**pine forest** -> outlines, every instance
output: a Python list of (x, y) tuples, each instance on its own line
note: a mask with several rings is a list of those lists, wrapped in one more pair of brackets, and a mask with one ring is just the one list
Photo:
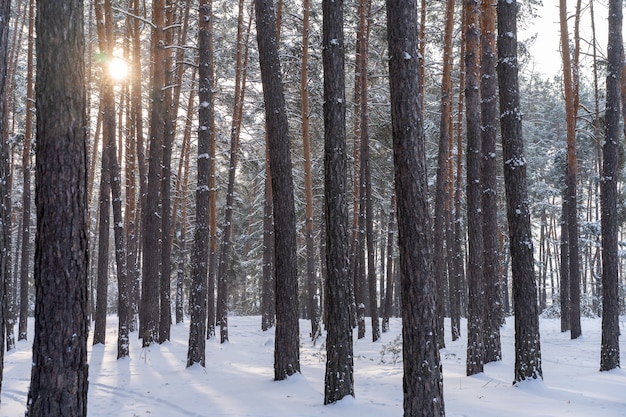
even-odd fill
[[(314, 416), (323, 414), (392, 416), (499, 415), (501, 409), (515, 413), (535, 401), (534, 384), (551, 384), (555, 350), (574, 354), (557, 360), (567, 363), (590, 358), (588, 379), (607, 391), (605, 416), (626, 414), (624, 373), (620, 371), (620, 332), (626, 324), (626, 185), (625, 151), (626, 91), (621, 0), (441, 0), (148, 0), (0, 0), (0, 415), (72, 417), (105, 415)], [(258, 397), (256, 385), (242, 386), (229, 398), (201, 390), (197, 381), (239, 386), (224, 370), (237, 368), (242, 381), (252, 381), (257, 366), (268, 379), (297, 385), (271, 385)], [(260, 405), (315, 392), (307, 408), (243, 410), (235, 405), (246, 403), (247, 390)], [(492, 414), (479, 405), (501, 371), (508, 390)], [(108, 396), (155, 405), (149, 409), (95, 406)], [(585, 404), (571, 410), (549, 403), (543, 415), (586, 415)], [(172, 394), (156, 395), (156, 379), (172, 385)], [(129, 388), (131, 376), (150, 388), (141, 395)], [(382, 402), (372, 399), (379, 379), (389, 397)], [(565, 398), (562, 390), (548, 385), (548, 398)], [(477, 383), (469, 395), (460, 388)], [(288, 386), (296, 392), (276, 394)]]

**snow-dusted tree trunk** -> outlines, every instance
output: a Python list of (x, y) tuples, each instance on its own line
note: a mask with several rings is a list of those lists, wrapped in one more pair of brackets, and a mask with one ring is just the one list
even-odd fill
[(351, 313), (350, 274), (348, 265), (349, 247), (347, 199), (346, 195), (347, 177), (347, 154), (345, 116), (346, 109), (345, 92), (345, 50), (343, 28), (343, 0), (324, 0), (322, 4), (323, 10), (323, 55), (324, 77), (324, 126), (325, 148), (324, 154), (326, 247), (325, 260), (327, 266), (325, 302), (327, 335), (326, 344), (327, 358), (326, 363), (324, 404), (333, 403), (349, 395), (354, 396), (353, 351)]
[(212, 135), (213, 91), (213, 71), (211, 54), (207, 53), (212, 41), (212, 0), (202, 0), (199, 6), (199, 30), (198, 34), (199, 62), (198, 72), (199, 76), (198, 95), (200, 105), (198, 109), (199, 121), (197, 152), (196, 224), (193, 248), (191, 256), (191, 283), (189, 304), (190, 314), (190, 327), (187, 360), (187, 367), (196, 363), (205, 366), (207, 290), (207, 282), (210, 234), (209, 225), (210, 189), (210, 166), (212, 162), (209, 155)]
[(621, 80), (623, 47), (622, 42), (622, 0), (611, 0), (609, 4), (609, 24), (608, 61), (606, 85), (607, 90), (605, 118), (606, 122), (605, 139), (603, 147), (603, 167), (601, 183), (602, 215), (601, 219), (602, 233), (602, 294), (603, 300), (602, 317), (601, 370), (605, 371), (620, 367), (619, 326), (618, 230), (617, 207), (618, 160), (620, 135), (620, 86)]
[(486, 363), (500, 360), (502, 356), (500, 337), (501, 310), (500, 271), (500, 246), (498, 224), (496, 150), (497, 92), (496, 65), (496, 14), (495, 3), (488, 1), (481, 1), (481, 77), (480, 81), (481, 101), (482, 166), (481, 171), (482, 193), (482, 209), (484, 256), (483, 278), (484, 282), (484, 316), (483, 320), (484, 362)]
[(289, 132), (277, 39), (276, 18), (273, 1), (255, 0), (255, 10), (257, 30), (257, 39), (265, 108), (265, 118), (269, 149), (270, 165), (272, 173), (272, 185), (274, 212), (276, 299), (276, 321), (274, 367), (274, 380), (282, 380), (300, 370), (299, 345), (299, 323), (296, 240), (294, 191), (289, 139)]
[(465, 24), (465, 39), (466, 49), (464, 58), (465, 62), (466, 84), (465, 92), (466, 108), (467, 150), (466, 154), (467, 192), (467, 230), (469, 248), (468, 265), (468, 288), (467, 351), (466, 370), (468, 376), (482, 372), (484, 363), (483, 328), (484, 290), (483, 292), (484, 253), (482, 203), (481, 167), (482, 163), (480, 98), (479, 81), (480, 28), (479, 19), (480, 13), (478, 0), (464, 0)]
[(36, 83), (37, 133), (36, 192), (37, 228), (34, 277), (36, 293), (35, 323), (31, 380), (26, 414), (30, 417), (79, 417), (87, 415), (88, 366), (87, 361), (87, 278), (88, 266), (87, 209), (86, 100), (84, 60), (85, 54), (84, 13), (82, 0), (38, 1), (36, 23), (37, 77)]
[(387, 29), (389, 49), (389, 67), (395, 182), (399, 239), (403, 331), (404, 401), (404, 417), (436, 417), (445, 415), (443, 395), (443, 379), (437, 342), (436, 298), (436, 287), (433, 274), (432, 231), (428, 198), (426, 162), (421, 101), (419, 68), (421, 59), (418, 48), (417, 12), (415, 3), (399, 0), (387, 0)]
[(515, 381), (542, 378), (540, 341), (536, 286), (534, 268), (533, 249), (527, 186), (526, 164), (522, 131), (522, 116), (520, 108), (517, 51), (516, 0), (499, 0), (497, 5), (498, 37), (497, 43), (498, 55), (497, 71), (499, 84), (500, 122), (501, 126), (505, 184), (513, 281), (513, 292), (515, 315)]

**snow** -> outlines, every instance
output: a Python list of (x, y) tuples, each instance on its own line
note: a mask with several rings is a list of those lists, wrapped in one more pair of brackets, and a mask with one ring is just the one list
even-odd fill
[[(314, 346), (308, 337), (310, 321), (301, 320), (301, 374), (280, 382), (273, 382), (273, 331), (260, 331), (260, 317), (229, 317), (229, 343), (222, 345), (214, 339), (207, 342), (207, 368), (196, 365), (186, 369), (188, 324), (172, 326), (172, 341), (142, 349), (136, 333), (131, 335), (131, 358), (116, 360), (117, 319), (109, 316), (106, 345), (89, 346), (89, 384), (88, 415), (92, 417), (107, 416), (149, 416), (184, 417), (191, 416), (306, 417), (329, 416), (353, 417), (374, 416), (402, 416), (402, 361), (393, 359), (401, 328), (399, 319), (391, 319), (391, 331), (383, 334), (379, 342), (371, 343), (369, 329), (365, 339), (355, 341), (354, 357), (356, 398), (347, 398), (334, 405), (323, 406), (325, 351), (322, 339)], [(465, 337), (453, 342), (449, 338), (449, 321), (446, 321), (446, 348), (441, 351), (444, 374), (444, 398), (447, 417), (491, 417), (576, 416), (597, 415), (613, 417), (626, 415), (626, 371), (619, 369), (608, 372), (598, 372), (601, 319), (582, 319), (583, 337), (572, 341), (568, 332), (560, 333), (560, 319), (540, 319), (544, 381), (530, 381), (513, 385), (513, 319), (509, 318), (502, 329), (503, 361), (486, 365), (484, 373), (469, 377), (465, 376)], [(0, 417), (24, 416), (31, 365), (31, 342), (19, 341), (16, 350), (6, 353)], [(620, 345), (623, 365), (626, 348), (623, 336)], [(622, 334), (626, 331), (626, 317), (620, 322)], [(465, 331), (467, 323), (463, 321), (461, 329)]]

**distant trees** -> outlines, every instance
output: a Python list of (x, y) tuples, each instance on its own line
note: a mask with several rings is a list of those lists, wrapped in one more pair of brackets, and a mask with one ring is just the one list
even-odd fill
[(36, 190), (37, 224), (35, 267), (36, 308), (31, 381), (26, 414), (31, 417), (87, 416), (88, 367), (87, 362), (87, 276), (88, 268), (87, 233), (87, 174), (86, 133), (85, 44), (83, 4), (81, 0), (61, 1), (38, 1), (37, 6), (37, 78), (36, 82), (37, 134)]

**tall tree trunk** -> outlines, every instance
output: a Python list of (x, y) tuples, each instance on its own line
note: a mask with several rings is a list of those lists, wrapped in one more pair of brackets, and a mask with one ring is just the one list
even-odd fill
[(622, 0), (611, 0), (609, 4), (609, 24), (608, 61), (606, 87), (607, 91), (605, 121), (606, 119), (605, 138), (603, 149), (603, 169), (601, 179), (601, 189), (602, 215), (601, 219), (602, 237), (602, 334), (600, 371), (606, 371), (620, 366), (619, 325), (618, 239), (617, 200), (618, 161), (620, 133), (620, 91), (623, 48), (622, 41)]
[(324, 404), (334, 403), (348, 395), (354, 396), (353, 353), (352, 330), (349, 287), (350, 275), (347, 263), (349, 258), (348, 216), (346, 192), (347, 166), (347, 154), (345, 118), (346, 107), (345, 96), (345, 58), (343, 24), (343, 0), (335, 1), (324, 0), (322, 4), (323, 12), (324, 115), (325, 159), (325, 203), (326, 247), (325, 259), (327, 267), (325, 307), (327, 322), (325, 389)]
[(466, 75), (466, 86), (465, 90), (466, 106), (467, 152), (466, 156), (467, 164), (467, 216), (469, 251), (468, 280), (469, 295), (468, 300), (468, 333), (466, 370), (467, 376), (483, 372), (484, 358), (484, 322), (483, 318), (484, 304), (484, 245), (482, 225), (482, 192), (481, 166), (482, 160), (479, 77), (479, 19), (480, 13), (478, 0), (465, 0), (464, 7), (466, 20), (465, 25), (466, 47), (465, 55)]
[(273, 2), (255, 0), (255, 8), (257, 31), (257, 38), (265, 107), (266, 124), (269, 146), (270, 163), (272, 175), (276, 264), (276, 328), (275, 336), (274, 380), (282, 380), (300, 370), (299, 347), (298, 296), (294, 190), (287, 118), (276, 32), (276, 19)]
[(226, 204), (224, 214), (224, 228), (222, 234), (222, 241), (218, 272), (218, 278), (217, 323), (220, 327), (220, 337), (221, 343), (228, 342), (228, 276), (231, 267), (230, 263), (234, 200), (235, 176), (238, 162), (239, 142), (242, 122), (244, 98), (246, 89), (248, 46), (248, 41), (251, 25), (251, 19), (246, 32), (244, 28), (244, 1), (240, 0), (239, 5), (237, 44), (235, 95), (231, 128), (230, 145), (230, 152)]
[(311, 336), (314, 341), (320, 332), (320, 310), (318, 306), (318, 302), (319, 298), (317, 294), (318, 287), (316, 273), (315, 245), (313, 233), (313, 195), (311, 151), (310, 149), (309, 118), (310, 112), (309, 108), (308, 87), (309, 78), (308, 75), (308, 56), (309, 34), (310, 0), (304, 0), (303, 5), (302, 50), (302, 58), (301, 81), (300, 88), (302, 104), (302, 129), (304, 172), (305, 204), (305, 228), (307, 279), (307, 292), (308, 314), (311, 321)]
[[(130, 160), (127, 164), (128, 173), (127, 180), (131, 182), (127, 185), (126, 200), (129, 205), (126, 212), (127, 230), (127, 267), (131, 296), (131, 303), (132, 317), (130, 330), (134, 331), (137, 327), (137, 317), (139, 310), (139, 299), (141, 274), (139, 262), (141, 237), (141, 227), (143, 223), (141, 213), (145, 205), (146, 187), (147, 189), (146, 178), (145, 154), (143, 142), (143, 123), (141, 73), (141, 22), (137, 19), (132, 18), (129, 27), (131, 32), (130, 41), (132, 48), (132, 56), (130, 90), (130, 129), (133, 133), (128, 144), (127, 156)], [(140, 14), (140, 0), (132, 0), (132, 13), (137, 16)], [(134, 179), (138, 177), (139, 192), (137, 197), (136, 191), (137, 187)]]
[[(161, 178), (161, 229), (160, 256), (161, 260), (160, 283), (160, 299), (159, 332), (158, 342), (162, 343), (170, 339), (172, 317), (171, 308), (172, 237), (171, 180), (171, 169), (172, 150), (178, 110), (175, 98), (176, 80), (174, 74), (172, 59), (172, 49), (167, 49), (163, 59), (164, 83), (163, 95), (164, 99), (164, 125), (162, 149)], [(170, 48), (174, 42), (174, 3), (170, 0), (166, 1), (165, 44)]]
[(101, 99), (102, 125), (102, 140), (101, 169), (99, 195), (98, 255), (95, 313), (95, 322), (93, 340), (93, 344), (104, 344), (106, 337), (106, 326), (108, 295), (109, 249), (110, 218), (111, 196), (110, 148), (115, 141), (116, 127), (114, 93), (112, 80), (108, 75), (107, 64), (112, 57), (112, 45), (108, 42), (112, 35), (112, 22), (106, 22), (107, 15), (105, 2), (94, 5), (97, 23), (98, 43), (100, 51), (104, 56), (102, 71), (103, 75), (100, 94)]
[(35, 0), (30, 0), (29, 5), (28, 53), (27, 60), (27, 91), (26, 104), (27, 108), (25, 126), (25, 133), (22, 157), (23, 183), (22, 210), (23, 208), (21, 233), (22, 243), (20, 274), (20, 306), (18, 330), (18, 340), (26, 340), (27, 336), (29, 301), (29, 266), (31, 250), (30, 241), (31, 211), (31, 141), (33, 134), (33, 123), (34, 109), (32, 105), (34, 101), (34, 73), (33, 69), (34, 47), (35, 40), (34, 36), (35, 16)]
[(389, 70), (394, 157), (395, 186), (397, 198), (397, 213), (399, 237), (403, 328), (404, 400), (404, 416), (445, 416), (443, 394), (443, 379), (437, 342), (436, 298), (436, 286), (433, 274), (432, 233), (428, 197), (423, 124), (421, 108), (419, 66), (421, 60), (417, 43), (417, 11), (413, 2), (387, 0), (387, 29), (389, 48)]
[[(192, 124), (196, 91), (190, 91), (188, 99), (186, 124), (185, 122), (183, 142), (181, 152), (182, 156), (182, 160), (179, 165), (177, 187), (176, 203), (180, 208), (181, 214), (179, 220), (180, 226), (179, 249), (177, 271), (175, 301), (175, 319), (177, 324), (183, 322), (184, 318), (184, 290), (185, 278), (187, 277), (186, 266), (188, 258), (187, 241), (187, 220), (189, 175), (190, 155), (190, 145), (192, 133)], [(192, 79), (195, 79), (196, 70), (194, 68)], [(177, 212), (176, 208), (173, 212)]]
[(212, 0), (202, 0), (200, 4), (198, 43), (200, 54), (198, 98), (201, 103), (207, 103), (199, 105), (198, 156), (197, 162), (198, 168), (196, 195), (196, 226), (192, 256), (192, 263), (190, 299), (190, 325), (187, 366), (191, 366), (195, 363), (205, 366), (207, 288), (207, 283), (210, 237), (209, 221), (210, 197), (210, 165), (212, 161), (209, 154), (211, 146), (213, 109), (213, 69), (210, 54), (206, 53), (209, 49), (212, 42), (212, 23), (213, 17)]
[[(450, 305), (451, 327), (451, 336), (453, 341), (457, 340), (460, 336), (461, 316), (463, 309), (463, 302), (466, 298), (465, 279), (465, 268), (463, 243), (465, 239), (462, 227), (462, 219), (463, 213), (461, 201), (462, 200), (463, 138), (464, 93), (465, 85), (465, 60), (461, 57), (460, 61), (459, 78), (459, 90), (457, 108), (456, 153), (454, 195), (454, 235), (452, 245), (454, 255), (453, 262), (454, 275), (450, 281)], [(464, 58), (465, 52), (465, 32), (462, 31), (461, 50), (459, 55)], [(465, 27), (465, 13), (463, 13), (461, 27)]]
[(450, 197), (446, 192), (446, 181), (450, 159), (449, 138), (452, 134), (450, 129), (452, 112), (452, 82), (451, 78), (453, 62), (452, 45), (452, 39), (454, 24), (454, 18), (455, 0), (447, 0), (446, 7), (443, 53), (443, 69), (441, 89), (441, 113), (436, 178), (434, 217), (434, 234), (433, 271), (437, 287), (437, 297), (438, 343), (441, 348), (445, 347), (444, 334), (445, 297), (444, 290), (445, 286), (444, 281), (448, 278), (446, 272), (445, 244), (449, 246), (452, 242), (445, 242), (445, 231), (446, 217), (445, 208), (446, 200)]
[(60, 1), (41, 1), (37, 2), (36, 21), (37, 77), (36, 81), (37, 135), (36, 189), (37, 227), (34, 275), (35, 279), (36, 301), (31, 381), (27, 403), (27, 415), (31, 417), (79, 417), (87, 415), (88, 362), (87, 357), (87, 272), (88, 268), (87, 207), (86, 102), (84, 62), (85, 53), (84, 16), (82, 0), (64, 0)]
[[(5, 121), (6, 119), (5, 114), (8, 110), (6, 107), (5, 96), (7, 76), (8, 52), (8, 41), (9, 25), (11, 10), (11, 0), (2, 0), (0, 3), (0, 98), (0, 137), (3, 150), (7, 142)], [(5, 320), (4, 301), (6, 296), (5, 291), (5, 280), (8, 278), (2, 273), (0, 283), (0, 392), (2, 387), (4, 364)], [(3, 253), (9, 249), (7, 243), (9, 236), (5, 234), (4, 222), (6, 218), (3, 207), (2, 215), (1, 246)], [(5, 185), (0, 188), (4, 197), (7, 178), (3, 175), (7, 172), (6, 161), (3, 154), (0, 163), (0, 175), (2, 175), (2, 181)], [(3, 273), (5, 269), (2, 264), (2, 271)], [(2, 261), (7, 261), (4, 256)], [(4, 200), (1, 204), (4, 206)]]
[(482, 166), (481, 168), (484, 257), (483, 279), (484, 283), (484, 326), (483, 330), (484, 344), (484, 362), (487, 363), (501, 360), (500, 324), (502, 315), (501, 308), (500, 283), (500, 255), (497, 198), (496, 139), (497, 104), (496, 53), (496, 10), (494, 2), (481, 1), (481, 80), (480, 84), (481, 98)]
[(150, 121), (150, 142), (148, 176), (145, 204), (142, 208), (144, 219), (143, 235), (142, 280), (140, 319), (140, 333), (144, 347), (158, 341), (160, 310), (160, 276), (161, 268), (160, 255), (161, 225), (160, 212), (160, 200), (162, 153), (163, 139), (165, 127), (165, 99), (164, 95), (166, 54), (164, 30), (165, 22), (165, 0), (155, 0), (152, 5), (152, 21), (154, 25), (152, 32), (152, 51), (154, 59), (151, 100), (152, 105)]
[(579, 253), (577, 207), (577, 166), (576, 143), (576, 121), (577, 107), (575, 101), (574, 86), (567, 20), (567, 0), (559, 0), (562, 57), (563, 65), (563, 77), (566, 114), (567, 142), (567, 174), (566, 178), (567, 190), (567, 214), (566, 219), (568, 231), (570, 308), (570, 318), (571, 338), (576, 340), (582, 333), (580, 319), (580, 276)]
[(513, 292), (515, 316), (515, 374), (514, 381), (542, 378), (540, 339), (531, 227), (526, 177), (526, 165), (522, 129), (522, 116), (520, 112), (517, 51), (517, 28), (516, 23), (517, 7), (516, 0), (498, 0), (497, 7), (498, 49), (498, 64), (497, 68), (499, 91), (504, 171), (513, 279)]
[(365, 0), (360, 0), (359, 9), (359, 33), (361, 37), (360, 70), (360, 130), (361, 139), (360, 143), (362, 180), (361, 189), (360, 204), (364, 209), (365, 231), (367, 258), (367, 279), (361, 282), (367, 283), (372, 331), (372, 341), (377, 341), (380, 337), (380, 327), (377, 300), (376, 271), (374, 245), (373, 216), (370, 159), (368, 98), (368, 69), (369, 37), (369, 2)]

